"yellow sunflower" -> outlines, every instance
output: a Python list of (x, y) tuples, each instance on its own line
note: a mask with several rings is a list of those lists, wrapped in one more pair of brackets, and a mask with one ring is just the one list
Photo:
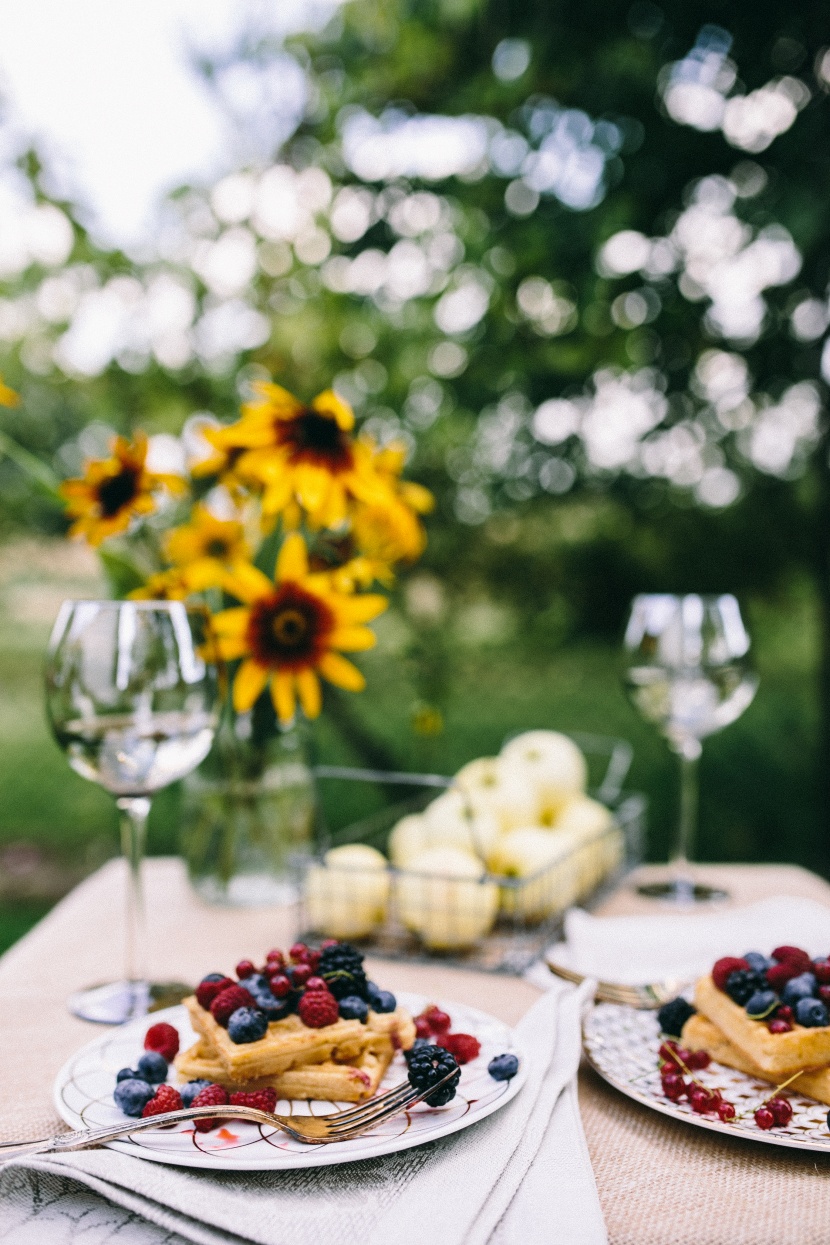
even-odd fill
[(294, 718), (297, 694), (304, 712), (309, 719), (319, 715), (321, 705), (320, 676), (343, 688), (359, 692), (365, 685), (363, 674), (340, 653), (373, 648), (376, 636), (365, 624), (380, 615), (388, 601), (380, 595), (351, 596), (338, 592), (327, 575), (310, 573), (305, 543), (301, 535), (294, 533), (285, 539), (276, 564), (275, 583), (251, 564), (235, 568), (226, 578), (226, 588), (244, 604), (218, 613), (213, 620), (220, 655), (226, 660), (243, 659), (234, 679), (233, 702), (236, 712), (248, 712), (268, 684), (279, 720), (286, 725)]
[(255, 386), (260, 399), (244, 406), (241, 420), (232, 426), (206, 430), (204, 435), (220, 454), (227, 455), (235, 475), (263, 486), (262, 509), (266, 519), (282, 515), (291, 527), (300, 519), (299, 508), (305, 511), (314, 527), (334, 527), (346, 520), (350, 499), (372, 500), (384, 494), (383, 482), (374, 470), (370, 446), (353, 440), (354, 416), (350, 406), (329, 389), (305, 405), (279, 385), (260, 383)]
[(13, 407), (19, 406), (21, 401), (20, 395), (3, 381), (2, 375), (0, 375), (0, 406)]
[(193, 507), (191, 522), (171, 530), (165, 537), (164, 549), (167, 559), (176, 567), (181, 569), (182, 575), (191, 585), (192, 591), (200, 591), (207, 587), (220, 586), (224, 583), (228, 569), (236, 564), (247, 563), (251, 557), (251, 550), (245, 538), (243, 525), (239, 521), (218, 519), (202, 503)]
[(174, 568), (169, 570), (151, 575), (141, 587), (133, 590), (128, 595), (129, 599), (140, 600), (185, 600), (195, 589), (187, 575), (186, 569)]
[(120, 436), (113, 441), (111, 458), (88, 461), (83, 478), (68, 480), (61, 485), (60, 492), (66, 501), (68, 514), (74, 521), (69, 534), (82, 537), (95, 547), (110, 536), (127, 530), (134, 518), (152, 512), (156, 507), (154, 492), (163, 485), (173, 492), (182, 492), (186, 487), (181, 477), (151, 472), (146, 469), (147, 436), (138, 432), (133, 443)]

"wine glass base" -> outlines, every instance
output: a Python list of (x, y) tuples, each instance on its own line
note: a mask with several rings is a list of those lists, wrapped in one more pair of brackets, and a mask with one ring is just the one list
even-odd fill
[(149, 983), (142, 981), (121, 980), (89, 988), (72, 994), (67, 1001), (68, 1011), (81, 1019), (100, 1024), (119, 1025), (181, 1002), (183, 998), (192, 993), (192, 987), (180, 982)]
[(722, 889), (684, 879), (672, 879), (660, 882), (645, 883), (636, 887), (637, 893), (648, 898), (660, 899), (680, 905), (686, 905), (720, 900), (728, 898), (728, 893)]

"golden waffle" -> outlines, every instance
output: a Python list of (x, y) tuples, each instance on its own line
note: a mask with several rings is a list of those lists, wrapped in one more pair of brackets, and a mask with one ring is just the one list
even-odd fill
[(407, 1011), (400, 1007), (393, 1013), (381, 1014), (370, 1011), (367, 1023), (356, 1020), (339, 1020), (331, 1025), (316, 1029), (308, 1027), (294, 1014), (270, 1023), (264, 1037), (254, 1042), (238, 1045), (232, 1042), (226, 1030), (217, 1023), (210, 1012), (202, 1008), (193, 995), (184, 1000), (194, 1029), (216, 1053), (228, 1076), (238, 1082), (280, 1074), (301, 1065), (328, 1062), (351, 1063), (367, 1049), (379, 1051), (388, 1045), (392, 1049), (408, 1049), (415, 1040), (414, 1022)]
[(830, 1026), (807, 1028), (797, 1025), (788, 1033), (771, 1034), (765, 1023), (750, 1019), (745, 1011), (715, 986), (710, 975), (697, 981), (694, 1001), (698, 1011), (714, 1023), (731, 1043), (749, 1057), (758, 1068), (780, 1080), (799, 1069), (820, 1067), (830, 1062)]
[[(742, 1051), (728, 1040), (715, 1024), (702, 1015), (698, 1014), (691, 1017), (684, 1026), (681, 1040), (684, 1047), (693, 1051), (706, 1050), (714, 1061), (774, 1084), (787, 1078), (765, 1071)], [(789, 1087), (830, 1106), (830, 1066), (803, 1072)]]
[(359, 1102), (372, 1096), (376, 1091), (390, 1063), (394, 1053), (390, 1042), (386, 1041), (383, 1051), (366, 1050), (356, 1058), (354, 1064), (344, 1064), (331, 1061), (303, 1065), (272, 1076), (237, 1082), (229, 1079), (223, 1064), (203, 1040), (199, 1039), (192, 1047), (177, 1056), (175, 1066), (182, 1080), (202, 1078), (222, 1085), (230, 1092), (237, 1090), (249, 1091), (269, 1087), (273, 1088), (281, 1099)]

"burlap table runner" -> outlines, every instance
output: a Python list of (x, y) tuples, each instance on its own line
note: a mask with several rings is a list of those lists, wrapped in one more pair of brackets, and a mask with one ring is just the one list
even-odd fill
[[(794, 1153), (745, 1141), (717, 1138), (662, 1117), (623, 1098), (587, 1070), (580, 1077), (580, 1107), (610, 1239), (615, 1245), (722, 1245), (751, 1240), (756, 1245), (822, 1245), (830, 1240), (830, 1156)], [(113, 861), (76, 889), (38, 926), (0, 961), (0, 1029), (5, 1068), (0, 1081), (0, 1140), (60, 1127), (51, 1102), (52, 1081), (64, 1060), (96, 1030), (66, 1013), (65, 1000), (69, 992), (117, 973), (122, 953), (122, 866)], [(290, 941), (294, 934), (291, 911), (226, 910), (204, 907), (190, 893), (178, 860), (152, 860), (147, 867), (151, 975), (195, 980), (212, 966), (230, 968), (238, 959)], [(538, 995), (526, 981), (434, 966), (388, 963), (375, 972), (392, 989), (407, 989), (484, 1008), (514, 1024)], [(703, 878), (728, 888), (737, 904), (775, 894), (806, 895), (830, 905), (830, 887), (815, 875), (787, 866), (720, 866), (700, 869)], [(654, 910), (627, 887), (610, 898), (601, 911), (608, 914)]]

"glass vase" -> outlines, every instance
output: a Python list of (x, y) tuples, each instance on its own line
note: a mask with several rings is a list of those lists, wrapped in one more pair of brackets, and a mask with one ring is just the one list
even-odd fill
[(290, 903), (297, 899), (297, 858), (309, 853), (313, 839), (317, 798), (309, 756), (310, 741), (306, 725), (280, 728), (269, 701), (262, 697), (249, 714), (226, 713), (210, 756), (182, 783), (181, 849), (194, 890), (207, 902), (233, 906), (263, 906)]

